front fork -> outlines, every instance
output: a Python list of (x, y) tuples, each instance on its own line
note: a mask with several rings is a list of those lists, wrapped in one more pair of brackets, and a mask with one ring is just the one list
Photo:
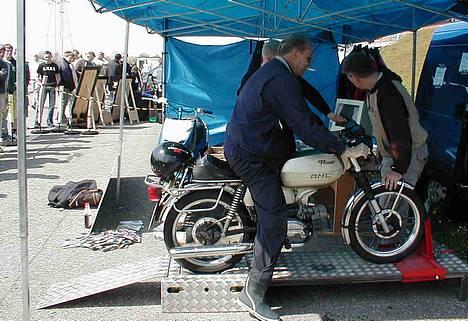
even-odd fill
[[(362, 171), (360, 166), (356, 158), (350, 158), (355, 170), (354, 177), (356, 181), (357, 186), (363, 189), (366, 199), (369, 201), (373, 219), (373, 224), (379, 222), (382, 228), (385, 233), (389, 233), (390, 230), (383, 214), (382, 215), (382, 210), (378, 202), (375, 197), (375, 195), (372, 189), (368, 179)], [(393, 203), (396, 204), (398, 199)]]

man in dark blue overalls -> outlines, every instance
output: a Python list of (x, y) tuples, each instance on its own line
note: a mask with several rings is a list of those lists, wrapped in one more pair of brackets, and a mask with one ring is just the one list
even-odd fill
[(272, 278), (274, 266), (281, 251), (287, 232), (287, 215), (286, 204), (281, 185), (280, 170), (285, 161), (295, 152), (295, 134), (305, 143), (327, 153), (343, 154), (348, 157), (362, 156), (367, 153), (361, 148), (347, 148), (321, 124), (317, 123), (314, 115), (306, 105), (297, 77), (302, 76), (312, 60), (312, 46), (310, 38), (297, 34), (284, 39), (279, 50), (279, 55), (266, 64), (251, 76), (240, 93), (226, 130), (224, 149), (225, 156), (232, 169), (238, 174), (249, 189), (255, 204), (257, 219), (257, 229), (254, 247), (254, 256), (245, 286), (239, 297), (239, 303), (260, 320), (279, 320), (279, 316), (264, 301), (265, 294)]

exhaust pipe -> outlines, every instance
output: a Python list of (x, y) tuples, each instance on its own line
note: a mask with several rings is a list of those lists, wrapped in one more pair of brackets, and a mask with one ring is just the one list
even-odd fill
[(170, 250), (169, 252), (172, 258), (177, 259), (189, 258), (204, 257), (218, 256), (233, 255), (244, 254), (253, 250), (253, 243), (237, 243), (233, 244), (225, 245), (220, 245), (180, 247), (176, 247)]

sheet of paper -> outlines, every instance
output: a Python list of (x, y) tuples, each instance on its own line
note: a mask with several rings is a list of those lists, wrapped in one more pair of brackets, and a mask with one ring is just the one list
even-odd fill
[(437, 87), (441, 87), (443, 85), (444, 81), (445, 74), (446, 70), (446, 67), (437, 67), (435, 73), (433, 80), (433, 86)]
[(468, 53), (464, 52), (462, 55), (461, 61), (460, 62), (459, 71), (460, 73), (464, 73), (468, 72)]

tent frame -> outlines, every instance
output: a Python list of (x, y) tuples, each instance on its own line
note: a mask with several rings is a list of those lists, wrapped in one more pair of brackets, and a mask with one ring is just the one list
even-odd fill
[[(412, 96), (414, 100), (417, 32), (418, 28), (415, 24), (415, 10), (421, 10), (445, 17), (468, 21), (467, 17), (454, 12), (448, 13), (427, 6), (411, 3), (407, 0), (385, 0), (367, 5), (334, 12), (327, 12), (323, 15), (309, 19), (305, 19), (314, 2), (310, 0), (303, 11), (302, 0), (297, 0), (298, 5), (297, 18), (292, 18), (278, 13), (281, 9), (285, 10), (290, 1), (280, 8), (275, 0), (273, 11), (251, 5), (260, 1), (241, 2), (237, 0), (227, 0), (234, 5), (257, 10), (260, 14), (251, 16), (256, 18), (261, 16), (262, 20), (261, 26), (246, 21), (242, 19), (233, 18), (213, 12), (224, 8), (220, 7), (210, 10), (205, 10), (178, 3), (171, 3), (166, 0), (152, 0), (141, 3), (111, 8), (96, 7), (95, 0), (88, 0), (97, 13), (120, 13), (127, 22), (126, 27), (124, 61), (122, 80), (123, 89), (120, 110), (119, 136), (120, 144), (118, 157), (117, 182), (117, 200), (120, 195), (120, 181), (123, 145), (123, 123), (127, 64), (130, 20), (125, 15), (125, 11), (159, 3), (172, 4), (192, 11), (179, 14), (166, 13), (163, 17), (163, 31), (152, 30), (148, 25), (144, 25), (149, 32), (162, 34), (164, 40), (163, 65), (163, 95), (166, 91), (166, 43), (169, 33), (192, 28), (210, 29), (228, 35), (246, 38), (247, 32), (219, 24), (225, 22), (233, 24), (237, 23), (254, 27), (258, 33), (248, 35), (254, 37), (275, 37), (282, 36), (305, 27), (331, 32), (331, 29), (310, 22), (326, 18), (339, 17), (389, 27), (399, 27), (393, 24), (381, 23), (347, 15), (352, 12), (376, 7), (395, 2), (413, 8), (413, 30)], [(24, 106), (25, 102), (25, 0), (16, 0), (17, 6), (17, 82), (18, 86), (16, 94), (18, 107), (18, 171), (19, 193), (19, 233), (21, 244), (22, 297), (23, 309), (22, 317), (24, 321), (30, 320), (29, 258), (28, 247), (28, 206), (26, 152), (26, 135), (25, 112)], [(197, 19), (178, 19), (182, 23), (187, 23), (192, 27), (182, 28), (168, 28), (168, 18), (177, 17), (184, 17), (199, 13), (203, 13), (223, 19), (216, 22), (208, 22)], [(334, 33), (353, 39), (361, 41), (370, 41), (370, 39), (362, 39), (350, 34), (333, 30)], [(279, 28), (282, 20), (298, 24), (298, 26), (283, 29)], [(265, 22), (267, 14), (272, 16), (274, 29), (267, 28)], [(272, 31), (272, 35), (266, 35), (264, 31)], [(146, 21), (146, 17), (140, 17), (141, 21)], [(172, 36), (182, 36), (175, 32)], [(426, 23), (434, 19), (430, 18)]]

